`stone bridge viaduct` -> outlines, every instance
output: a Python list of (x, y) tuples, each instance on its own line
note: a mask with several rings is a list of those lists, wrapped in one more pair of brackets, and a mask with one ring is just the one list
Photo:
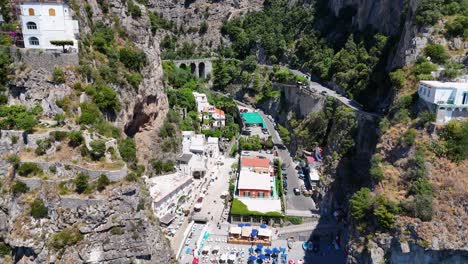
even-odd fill
[(200, 78), (205, 78), (209, 75), (211, 75), (213, 67), (212, 68), (213, 62), (217, 58), (201, 58), (199, 59), (195, 59), (173, 60), (162, 60), (165, 61), (172, 61), (177, 67), (185, 69), (189, 69), (192, 74)]

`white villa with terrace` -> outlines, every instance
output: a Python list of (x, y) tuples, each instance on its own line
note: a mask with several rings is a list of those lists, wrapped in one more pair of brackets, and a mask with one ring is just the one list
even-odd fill
[(468, 118), (468, 82), (451, 82), (429, 81), (421, 81), (419, 84), (418, 93), (420, 98), (427, 104), (430, 109), (436, 113), (436, 123), (445, 123), (453, 119)]
[[(206, 94), (195, 92), (193, 92), (197, 106), (197, 111), (199, 118), (202, 122), (205, 129), (212, 127), (215, 128), (219, 128), (225, 126), (225, 119), (226, 121), (225, 112), (208, 103), (208, 100)], [(207, 123), (205, 125), (205, 119)]]
[(65, 47), (66, 49), (70, 48), (74, 51), (78, 51), (78, 44), (77, 40), (79, 32), (79, 28), (78, 21), (72, 19), (70, 7), (61, 0), (39, 1), (30, 1), (26, 0), (21, 2), (20, 6), (21, 12), (21, 25), (24, 41), (25, 48), (33, 49), (52, 50), (62, 50), (62, 46), (56, 46), (51, 44), (51, 41), (74, 41), (72, 46)]

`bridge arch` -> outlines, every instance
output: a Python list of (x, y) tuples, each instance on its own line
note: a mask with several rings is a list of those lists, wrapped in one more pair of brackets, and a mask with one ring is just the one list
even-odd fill
[(196, 63), (192, 62), (191, 64), (190, 62), (190, 70), (193, 75), (196, 75), (197, 74), (196, 69), (197, 71), (197, 67)]
[(201, 78), (206, 78), (205, 68), (205, 64), (204, 62), (200, 62), (198, 66), (198, 77)]
[(183, 69), (187, 69), (187, 65), (185, 63), (181, 63), (179, 66), (179, 68)]

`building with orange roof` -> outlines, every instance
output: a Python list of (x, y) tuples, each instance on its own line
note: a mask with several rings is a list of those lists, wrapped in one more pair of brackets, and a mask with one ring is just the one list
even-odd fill
[(254, 157), (244, 156), (242, 157), (241, 158), (241, 168), (246, 168), (251, 170), (257, 173), (267, 173), (271, 175), (272, 175), (273, 172), (270, 160), (264, 157)]

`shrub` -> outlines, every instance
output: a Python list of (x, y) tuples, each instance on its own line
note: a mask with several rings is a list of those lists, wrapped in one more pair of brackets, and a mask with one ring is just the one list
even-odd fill
[(419, 5), (416, 11), (416, 21), (418, 25), (423, 26), (431, 26), (437, 23), (438, 20), (442, 17), (441, 8), (442, 0), (422, 0)]
[(66, 131), (54, 131), (50, 133), (50, 139), (53, 141), (62, 141), (68, 137), (69, 133)]
[(205, 21), (203, 21), (200, 26), (199, 31), (200, 34), (205, 34), (208, 30), (208, 23)]
[(384, 229), (388, 229), (392, 227), (395, 221), (395, 217), (393, 213), (388, 210), (385, 205), (379, 205), (374, 211), (374, 216), (375, 216), (380, 227)]
[(113, 235), (121, 235), (125, 233), (124, 229), (121, 227), (120, 227), (114, 226), (116, 227), (112, 227), (111, 230), (110, 230)]
[(398, 89), (402, 88), (404, 85), (406, 77), (404, 71), (401, 69), (397, 69), (389, 74), (390, 79), (393, 85)]
[(433, 210), (433, 197), (428, 195), (416, 195), (413, 200), (408, 201), (403, 203), (402, 206), (406, 213), (413, 217), (417, 217), (423, 221), (430, 221), (432, 220)]
[(131, 172), (127, 174), (125, 178), (128, 181), (133, 182), (137, 182), (139, 178), (137, 174), (133, 172)]
[(80, 194), (88, 190), (89, 186), (89, 175), (83, 173), (79, 173), (75, 179), (74, 181), (75, 187), (75, 191)]
[(56, 121), (59, 126), (63, 125), (66, 117), (65, 116), (64, 114), (56, 114), (54, 117), (54, 121)]
[(11, 253), (11, 249), (8, 245), (3, 242), (0, 242), (0, 257), (4, 257), (10, 255)]
[(69, 142), (68, 144), (72, 147), (77, 147), (81, 145), (84, 141), (84, 138), (81, 131), (71, 131), (69, 135)]
[(465, 146), (468, 146), (468, 122), (454, 121), (449, 122), (441, 131), (440, 134), (441, 138), (446, 142), (445, 145), (447, 149), (447, 157), (453, 161), (460, 162), (468, 158), (468, 148)]
[(110, 181), (106, 175), (103, 174), (102, 173), (98, 179), (97, 183), (97, 187), (96, 187), (98, 191), (101, 191), (105, 189), (110, 183)]
[(136, 71), (140, 71), (146, 64), (146, 57), (145, 53), (141, 51), (137, 51), (127, 47), (125, 48), (120, 49), (119, 54), (119, 58), (122, 63), (129, 69)]
[(133, 18), (137, 18), (141, 17), (141, 10), (139, 6), (133, 3), (133, 1), (128, 1), (127, 3), (128, 11)]
[(60, 84), (65, 83), (65, 75), (62, 69), (55, 67), (52, 74), (52, 79), (54, 83)]
[(425, 110), (427, 111), (424, 111), (419, 114), (419, 120), (418, 124), (422, 126), (426, 125), (427, 124), (435, 121), (436, 117), (434, 112)]
[(31, 132), (33, 128), (37, 125), (38, 121), (38, 116), (43, 110), (39, 107), (35, 107), (32, 109), (28, 110), (25, 106), (21, 105), (14, 105), (8, 106), (3, 104), (0, 108), (0, 129), (11, 130), (24, 130), (27, 132)]
[(379, 182), (382, 180), (383, 180), (384, 176), (383, 170), (381, 166), (382, 160), (382, 158), (380, 154), (374, 154), (371, 160), (371, 164), (370, 173), (371, 176), (374, 181)]
[(408, 179), (411, 181), (415, 181), (426, 176), (427, 170), (423, 153), (421, 151), (417, 151), (415, 155), (409, 160), (408, 167), (410, 168), (408, 171)]
[(417, 132), (415, 129), (411, 128), (409, 129), (403, 133), (402, 137), (399, 139), (399, 143), (404, 145), (407, 146), (412, 146), (415, 142), (417, 134)]
[(447, 60), (449, 57), (445, 49), (445, 47), (439, 44), (428, 44), (424, 50), (425, 55), (430, 57), (432, 62), (440, 64), (444, 64)]
[(100, 111), (98, 107), (93, 103), (89, 103), (85, 102), (80, 104), (81, 111), (81, 115), (79, 118), (79, 123), (82, 124), (88, 125), (92, 125), (96, 123), (101, 120), (102, 116)]
[(83, 235), (81, 234), (77, 228), (66, 228), (61, 231), (56, 233), (51, 236), (50, 245), (57, 250), (61, 250), (73, 245), (77, 243), (83, 239)]
[(30, 211), (30, 215), (36, 219), (47, 218), (48, 216), (48, 209), (44, 204), (42, 200), (38, 198), (36, 198), (31, 205)]
[(137, 73), (130, 73), (132, 74), (128, 74), (126, 77), (129, 84), (136, 89), (137, 89), (142, 80), (142, 78), (141, 74)]
[(389, 129), (390, 125), (391, 125), (389, 120), (387, 120), (389, 119), (385, 117), (380, 120), (379, 125), (380, 135), (385, 134), (385, 132)]
[(290, 223), (294, 225), (298, 225), (302, 224), (303, 221), (301, 217), (287, 217), (286, 220), (290, 222)]
[(50, 172), (55, 174), (57, 171), (57, 169), (55, 165), (53, 165), (49, 167), (49, 170)]
[(408, 110), (406, 109), (400, 109), (394, 116), (392, 121), (396, 124), (399, 123), (408, 123), (410, 120), (410, 115)]
[(52, 145), (50, 139), (46, 139), (42, 140), (37, 140), (36, 142), (37, 146), (35, 150), (35, 154), (38, 155), (42, 155), (46, 154), (46, 152)]
[(166, 172), (170, 172), (174, 170), (174, 162), (170, 160), (166, 161), (160, 160), (152, 160), (151, 163), (155, 173), (156, 174), (158, 175)]
[(433, 194), (433, 189), (432, 185), (427, 178), (428, 177), (421, 177), (423, 178), (419, 178), (415, 181), (410, 184), (410, 188), (408, 192), (411, 195), (427, 195), (432, 196)]
[(350, 211), (351, 215), (356, 221), (360, 222), (362, 221), (369, 215), (370, 207), (372, 203), (372, 197), (370, 189), (366, 188), (361, 188), (359, 191), (354, 194), (353, 195), (350, 200)]
[(450, 80), (455, 78), (461, 74), (461, 69), (463, 69), (463, 65), (456, 62), (450, 61), (448, 61), (445, 65), (442, 73), (443, 77), (448, 79)]
[(160, 128), (159, 135), (160, 137), (165, 138), (174, 136), (176, 131), (174, 125), (170, 123), (166, 120), (163, 124), (164, 125)]
[(43, 172), (42, 170), (37, 164), (29, 162), (25, 162), (18, 167), (17, 172), (19, 175), (25, 177), (37, 175), (42, 173)]
[(136, 160), (136, 147), (135, 142), (133, 138), (127, 138), (125, 139), (120, 141), (118, 148), (121, 156), (124, 161), (129, 162), (135, 162)]
[(468, 16), (461, 15), (457, 15), (453, 20), (449, 20), (446, 24), (445, 26), (447, 34), (451, 37), (456, 37), (461, 36), (465, 38), (466, 40), (468, 37)]
[(106, 149), (105, 141), (100, 139), (98, 140), (93, 141), (90, 143), (91, 151), (91, 155), (94, 160), (98, 160), (105, 155)]
[(13, 195), (15, 195), (15, 196), (20, 194), (27, 193), (29, 191), (29, 187), (24, 183), (19, 181), (14, 181), (14, 182), (11, 188)]

